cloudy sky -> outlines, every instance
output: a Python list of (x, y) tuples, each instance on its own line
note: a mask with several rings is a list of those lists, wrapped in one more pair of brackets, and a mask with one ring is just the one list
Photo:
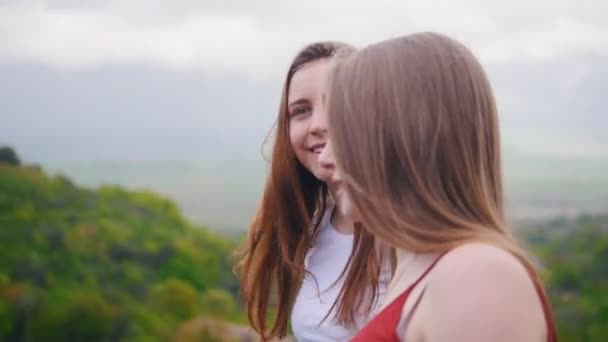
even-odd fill
[(438, 31), (452, 36), (469, 45), (486, 67), (498, 97), (505, 149), (510, 153), (538, 156), (608, 158), (608, 16), (608, 2), (603, 0), (502, 0), (428, 0), (424, 1), (354, 0), (260, 0), (256, 1), (234, 0), (217, 1), (199, 0), (0, 0), (0, 142), (14, 145), (27, 160), (203, 159), (219, 155), (259, 158), (259, 146), (275, 118), (282, 78), (291, 58), (301, 46), (316, 40), (342, 40), (359, 46), (417, 31)]

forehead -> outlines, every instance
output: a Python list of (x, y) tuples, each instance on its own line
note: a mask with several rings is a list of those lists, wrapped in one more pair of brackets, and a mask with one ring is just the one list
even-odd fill
[(317, 61), (311, 62), (304, 65), (294, 74), (291, 80), (288, 97), (289, 97), (290, 101), (295, 101), (299, 99), (306, 98), (310, 99), (312, 97), (322, 94), (325, 90), (329, 65), (330, 64), (328, 59), (322, 59)]

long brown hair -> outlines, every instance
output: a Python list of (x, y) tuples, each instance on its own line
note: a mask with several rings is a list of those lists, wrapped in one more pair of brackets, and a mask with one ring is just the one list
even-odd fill
[(343, 172), (344, 184), (368, 231), (390, 246), (419, 253), (443, 252), (467, 242), (480, 241), (491, 243), (510, 252), (526, 267), (543, 300), (550, 329), (555, 329), (546, 294), (531, 262), (513, 237), (504, 217), (500, 151), (499, 125), (494, 96), (484, 70), (470, 51), (463, 45), (443, 35), (432, 33), (420, 33), (385, 41), (356, 52), (333, 69), (328, 109), (330, 133), (338, 167)]
[[(352, 49), (346, 44), (335, 42), (318, 42), (310, 45), (301, 50), (290, 65), (283, 87), (276, 127), (269, 174), (258, 210), (251, 223), (248, 238), (238, 253), (241, 258), (236, 268), (240, 276), (242, 294), (246, 307), (250, 324), (263, 340), (285, 337), (287, 330), (289, 317), (302, 281), (305, 275), (304, 260), (314, 241), (321, 215), (326, 211), (328, 204), (328, 192), (326, 184), (319, 180), (299, 162), (290, 143), (289, 134), (288, 95), (292, 76), (304, 65), (318, 60), (331, 57), (340, 49), (345, 50)], [(351, 312), (357, 310), (358, 285), (372, 282), (366, 278), (358, 283), (349, 283), (344, 290), (353, 303), (347, 302), (341, 312)], [(276, 309), (276, 318), (268, 328), (267, 317), (270, 308)], [(355, 232), (355, 241), (361, 241), (362, 233)], [(349, 314), (342, 321), (352, 321)]]

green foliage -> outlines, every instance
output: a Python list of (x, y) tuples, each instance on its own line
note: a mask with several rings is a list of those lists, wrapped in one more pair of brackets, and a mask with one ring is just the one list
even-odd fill
[(0, 336), (7, 336), (12, 329), (14, 322), (13, 316), (14, 316), (13, 310), (11, 304), (4, 298), (0, 296)]
[[(563, 220), (556, 220), (527, 231), (528, 240), (532, 245), (542, 260), (545, 270), (547, 287), (551, 298), (560, 336), (562, 341), (608, 341), (608, 216), (581, 216), (575, 221)], [(554, 222), (559, 222), (559, 227), (555, 229)]]
[[(0, 334), (0, 341), (173, 341), (230, 340), (229, 332), (236, 327), (213, 323), (208, 317), (243, 323), (247, 321), (237, 300), (238, 282), (232, 273), (234, 242), (188, 223), (172, 201), (147, 191), (128, 191), (116, 186), (106, 186), (95, 190), (78, 187), (63, 175), (49, 177), (39, 167), (22, 167), (0, 161)], [(576, 220), (561, 218), (524, 230), (526, 239), (539, 259), (554, 309), (561, 341), (608, 341), (608, 216), (582, 216)]]
[(202, 301), (202, 305), (206, 312), (212, 316), (224, 319), (228, 319), (230, 317), (235, 314), (236, 308), (236, 304), (233, 296), (225, 290), (219, 289), (209, 289), (203, 296)]
[(79, 290), (75, 290), (67, 296), (61, 305), (47, 304), (41, 310), (33, 319), (31, 323), (31, 336), (33, 340), (38, 341), (46, 340), (57, 341), (104, 341), (110, 338), (114, 324), (117, 319), (117, 311), (103, 298), (97, 292)]
[(152, 290), (151, 296), (159, 312), (164, 312), (171, 315), (178, 320), (184, 320), (193, 317), (199, 308), (200, 300), (198, 292), (188, 283), (178, 279), (169, 279)]
[(217, 297), (228, 313), (224, 318), (232, 319), (239, 284), (232, 273), (232, 258), (233, 242), (191, 224), (181, 215), (174, 202), (147, 191), (128, 191), (111, 185), (95, 190), (78, 187), (62, 175), (51, 177), (38, 168), (9, 166), (0, 163), (0, 288), (0, 341), (172, 341), (180, 324), (211, 312), (203, 299)]

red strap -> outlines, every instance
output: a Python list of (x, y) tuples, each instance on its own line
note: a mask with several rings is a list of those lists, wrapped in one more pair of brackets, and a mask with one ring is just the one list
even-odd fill
[[(399, 342), (400, 339), (396, 331), (397, 325), (403, 309), (411, 291), (423, 280), (439, 261), (448, 251), (439, 255), (435, 261), (428, 267), (422, 275), (401, 294), (381, 311), (350, 341), (352, 342), (380, 341), (385, 342)], [(547, 325), (547, 342), (553, 342), (557, 341), (557, 334), (555, 330), (555, 326), (552, 320), (550, 306), (546, 298), (541, 295), (540, 284), (535, 284), (538, 293), (541, 299)]]
[(373, 320), (368, 323), (350, 342), (383, 341), (398, 342), (399, 339), (395, 331), (404, 306), (410, 293), (415, 286), (417, 286), (447, 252), (444, 252), (426, 269), (424, 273), (401, 294), (380, 312), (376, 316)]
[(448, 251), (444, 251), (446, 252), (441, 253), (417, 280), (411, 285), (408, 288), (405, 292), (409, 292), (422, 281), (440, 260), (442, 257), (446, 255)]

